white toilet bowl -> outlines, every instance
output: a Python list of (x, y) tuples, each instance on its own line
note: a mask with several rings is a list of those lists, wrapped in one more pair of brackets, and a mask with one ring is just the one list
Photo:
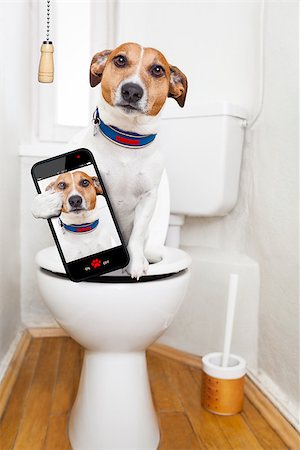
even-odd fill
[(45, 302), (57, 321), (72, 337), (86, 349), (78, 394), (72, 410), (69, 427), (69, 435), (73, 450), (155, 450), (159, 442), (159, 430), (149, 385), (145, 355), (145, 349), (152, 343), (168, 328), (183, 300), (188, 285), (190, 257), (182, 250), (165, 247), (162, 262), (150, 265), (147, 276), (137, 282), (119, 271), (99, 277), (94, 281), (75, 283), (67, 278), (56, 248), (50, 247), (39, 252), (35, 258), (39, 267), (37, 274), (39, 287)]

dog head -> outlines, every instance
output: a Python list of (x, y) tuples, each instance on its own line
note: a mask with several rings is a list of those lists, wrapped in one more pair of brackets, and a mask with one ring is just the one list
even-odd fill
[(101, 186), (97, 177), (92, 177), (81, 171), (74, 172), (67, 172), (59, 175), (57, 179), (46, 187), (46, 191), (52, 190), (61, 193), (63, 197), (62, 212), (66, 213), (70, 213), (70, 212), (78, 214), (84, 211), (89, 211), (94, 209), (96, 205), (96, 196), (103, 193)]
[(105, 101), (112, 106), (117, 108), (124, 114), (136, 116), (143, 114), (154, 116), (158, 114), (165, 102), (167, 97), (171, 97), (175, 99), (180, 106), (184, 106), (187, 90), (187, 78), (178, 68), (169, 64), (163, 54), (158, 50), (151, 48), (145, 48), (135, 43), (126, 43), (121, 45), (114, 50), (106, 50), (95, 54), (92, 60), (90, 68), (90, 83), (93, 88), (102, 81), (102, 94)]

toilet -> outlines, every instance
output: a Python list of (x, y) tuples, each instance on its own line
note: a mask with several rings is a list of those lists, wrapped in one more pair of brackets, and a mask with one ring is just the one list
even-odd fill
[[(190, 112), (176, 123), (177, 133), (174, 137), (174, 118), (164, 117), (162, 139), (165, 139), (167, 177), (165, 172), (159, 187), (157, 205), (150, 225), (148, 245), (164, 247), (161, 262), (150, 264), (147, 274), (138, 281), (131, 279), (126, 272), (119, 270), (88, 281), (74, 283), (68, 279), (56, 247), (43, 248), (36, 256), (38, 285), (43, 299), (59, 325), (76, 341), (85, 348), (85, 353), (79, 388), (69, 421), (69, 437), (73, 450), (156, 450), (159, 444), (160, 434), (148, 379), (145, 350), (168, 329), (183, 301), (187, 290), (190, 275), (191, 257), (178, 247), (180, 239), (180, 230), (186, 215), (201, 216), (225, 215), (231, 210), (237, 199), (244, 131), (241, 125), (245, 117), (239, 108), (226, 104), (212, 110), (194, 115)], [(194, 144), (187, 148), (184, 136), (196, 134)], [(169, 192), (169, 176), (171, 197)]]

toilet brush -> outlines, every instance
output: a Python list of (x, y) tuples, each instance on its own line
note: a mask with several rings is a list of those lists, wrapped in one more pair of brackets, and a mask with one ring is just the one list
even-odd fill
[(238, 289), (238, 284), (239, 278), (238, 274), (230, 273), (229, 288), (227, 306), (223, 352), (209, 353), (202, 358), (203, 368), (202, 399), (202, 406), (211, 412), (223, 415), (232, 415), (241, 411), (243, 406), (244, 389), (244, 385), (246, 369), (246, 363), (244, 359), (237, 355), (231, 354), (230, 351), (236, 302)]
[(238, 275), (234, 273), (230, 273), (229, 289), (227, 307), (226, 319), (225, 328), (225, 333), (223, 351), (222, 363), (222, 367), (227, 367), (228, 365), (230, 350), (232, 336), (233, 324), (235, 310), (237, 293), (238, 285)]

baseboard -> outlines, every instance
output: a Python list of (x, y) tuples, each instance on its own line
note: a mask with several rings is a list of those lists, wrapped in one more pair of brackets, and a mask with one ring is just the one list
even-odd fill
[(148, 351), (167, 358), (177, 361), (181, 363), (195, 368), (202, 369), (202, 362), (201, 357), (170, 347), (164, 344), (155, 343), (148, 347)]
[[(245, 387), (245, 394), (249, 400), (281, 438), (290, 450), (299, 450), (300, 446), (300, 437), (297, 431), (262, 391), (255, 384), (248, 376), (246, 376)], [(59, 337), (65, 337), (69, 335), (60, 327), (54, 327), (52, 328), (31, 328), (25, 331), (18, 345), (13, 358), (0, 386), (0, 418), (2, 414), (18, 374), (20, 368), (28, 347), (32, 338)], [(202, 369), (202, 364), (201, 357), (179, 350), (170, 347), (163, 344), (155, 343), (148, 348), (148, 351), (163, 357), (171, 359), (191, 367)]]
[(29, 328), (28, 331), (33, 338), (37, 338), (54, 337), (66, 337), (69, 335), (60, 327), (49, 327), (47, 328)]
[(24, 358), (32, 338), (29, 332), (26, 329), (23, 333), (8, 367), (0, 385), (0, 416), (1, 418), (16, 380)]
[(281, 438), (288, 448), (292, 450), (299, 450), (300, 446), (300, 436), (296, 429), (290, 423), (281, 413), (265, 394), (259, 389), (249, 377), (246, 377), (245, 388), (245, 394), (247, 397), (269, 424), (277, 433)]

